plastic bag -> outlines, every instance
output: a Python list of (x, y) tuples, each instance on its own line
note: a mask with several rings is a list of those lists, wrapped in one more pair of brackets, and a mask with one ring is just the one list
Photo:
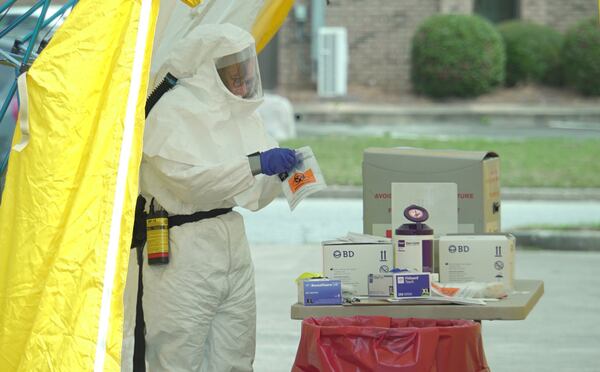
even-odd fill
[(280, 175), (283, 191), (289, 204), (290, 210), (294, 210), (297, 205), (306, 197), (327, 187), (326, 183), (316, 159), (311, 148), (306, 146), (296, 150), (296, 155), (299, 161), (295, 168), (291, 172)]
[(301, 338), (292, 372), (342, 372), (346, 371), (443, 372), (478, 372), (489, 371), (482, 343), (480, 324), (467, 320), (442, 320), (410, 318), (406, 319), (398, 319), (376, 316), (356, 316), (354, 317), (326, 317), (305, 319), (302, 323)]
[(500, 299), (505, 297), (508, 295), (505, 287), (502, 282), (492, 282), (488, 283), (480, 282), (466, 282), (464, 283), (432, 283), (432, 290), (434, 294), (447, 297), (466, 298), (489, 298)]

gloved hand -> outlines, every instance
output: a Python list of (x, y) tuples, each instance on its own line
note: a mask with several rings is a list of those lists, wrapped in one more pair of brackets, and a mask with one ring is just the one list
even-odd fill
[(260, 160), (262, 173), (269, 176), (285, 172), (288, 172), (293, 169), (297, 162), (294, 150), (286, 148), (274, 148), (260, 153)]

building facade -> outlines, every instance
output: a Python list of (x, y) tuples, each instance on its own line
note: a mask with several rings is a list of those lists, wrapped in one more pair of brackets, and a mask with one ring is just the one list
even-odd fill
[[(345, 27), (347, 31), (349, 56), (348, 85), (374, 87), (392, 93), (403, 93), (411, 90), (410, 69), (411, 39), (419, 26), (427, 17), (442, 13), (479, 14), (495, 22), (511, 19), (521, 19), (550, 26), (560, 31), (564, 31), (579, 20), (598, 14), (598, 2), (593, 0), (390, 0), (330, 0), (330, 4), (325, 8), (324, 25)], [(277, 68), (272, 69), (270, 85), (274, 85), (285, 91), (304, 89), (315, 89), (314, 61), (311, 57), (311, 44), (315, 38), (311, 32), (311, 19), (315, 5), (326, 0), (296, 0), (295, 10), (291, 12), (273, 44), (269, 46), (269, 59), (276, 58)], [(263, 75), (269, 75), (269, 71), (263, 71)]]

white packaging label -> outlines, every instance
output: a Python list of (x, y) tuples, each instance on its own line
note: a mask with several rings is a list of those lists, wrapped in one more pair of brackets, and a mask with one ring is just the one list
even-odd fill
[[(400, 269), (406, 269), (415, 272), (432, 271), (433, 259), (433, 235), (394, 235), (393, 241), (394, 251), (394, 267)], [(425, 260), (427, 261), (424, 265), (424, 244), (429, 251), (429, 257)]]

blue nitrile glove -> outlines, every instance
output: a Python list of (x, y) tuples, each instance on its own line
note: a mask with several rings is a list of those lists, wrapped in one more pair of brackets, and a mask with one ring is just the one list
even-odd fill
[(285, 172), (288, 172), (293, 169), (297, 162), (294, 150), (286, 148), (274, 148), (260, 153), (260, 160), (262, 173), (269, 176)]

